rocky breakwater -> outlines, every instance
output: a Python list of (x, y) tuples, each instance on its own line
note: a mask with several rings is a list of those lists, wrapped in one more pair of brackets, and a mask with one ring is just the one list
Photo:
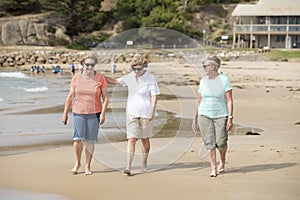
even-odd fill
[(43, 66), (47, 69), (52, 69), (52, 65), (53, 66), (59, 65), (62, 69), (69, 69), (72, 63), (78, 64), (85, 56), (91, 54), (95, 54), (99, 60), (98, 59), (98, 63), (104, 64), (108, 64), (113, 61), (120, 63), (130, 63), (134, 57), (141, 56), (149, 57), (152, 62), (157, 62), (170, 61), (181, 58), (180, 52), (176, 53), (172, 53), (167, 51), (159, 50), (120, 50), (116, 51), (112, 50), (101, 50), (79, 51), (63, 49), (64, 50), (58, 50), (54, 48), (51, 50), (48, 49), (46, 50), (42, 48), (38, 50), (34, 50), (35, 47), (29, 47), (27, 50), (26, 47), (21, 50), (15, 51), (10, 50), (10, 52), (2, 50), (0, 54), (0, 69), (13, 70), (17, 69), (20, 70), (29, 70), (33, 66)]
[(68, 66), (68, 68), (71, 63), (79, 63), (82, 58), (86, 55), (86, 52), (67, 52), (63, 51), (59, 52), (55, 51), (49, 51), (38, 50), (34, 51), (19, 51), (7, 53), (1, 53), (0, 58), (0, 67), (2, 68), (11, 69), (26, 70), (30, 69), (31, 66), (36, 65), (43, 66), (47, 69), (52, 69), (52, 66), (59, 65), (63, 68), (64, 68), (64, 64)]
[(49, 48), (36, 47), (30, 46), (21, 48), (18, 45), (13, 52), (13, 46), (9, 51), (5, 50), (0, 50), (0, 69), (23, 70), (27, 70), (31, 68), (31, 66), (43, 66), (47, 69), (52, 69), (52, 67), (58, 65), (63, 69), (69, 69), (72, 63), (77, 64), (88, 54), (95, 54), (99, 58), (98, 63), (103, 64), (108, 64), (113, 61), (117, 63), (129, 63), (137, 56), (149, 56), (150, 62), (171, 62), (180, 59), (184, 59), (191, 62), (196, 56), (196, 62), (192, 62), (197, 65), (206, 55), (211, 54), (220, 56), (225, 61), (229, 60), (244, 61), (257, 61), (268, 60), (263, 56), (259, 55), (253, 51), (240, 52), (234, 51), (216, 50), (212, 52), (202, 52), (200, 51), (195, 54), (184, 50), (175, 50), (151, 49), (130, 49), (132, 50), (124, 49), (112, 50), (104, 49), (84, 51), (80, 51), (65, 49), (66, 48), (60, 49), (55, 47)]

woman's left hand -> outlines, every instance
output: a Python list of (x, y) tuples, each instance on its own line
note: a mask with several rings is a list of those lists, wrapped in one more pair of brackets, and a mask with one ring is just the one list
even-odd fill
[(149, 121), (153, 120), (154, 116), (154, 114), (155, 113), (151, 112), (149, 117)]
[(102, 114), (100, 116), (100, 125), (104, 123), (105, 121), (105, 116), (106, 115)]

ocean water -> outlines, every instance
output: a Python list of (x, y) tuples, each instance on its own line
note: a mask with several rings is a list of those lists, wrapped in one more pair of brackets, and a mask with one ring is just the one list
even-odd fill
[[(73, 131), (72, 114), (69, 112), (69, 120), (67, 125), (63, 125), (61, 121), (65, 100), (69, 91), (70, 82), (72, 78), (71, 75), (55, 76), (51, 74), (46, 74), (42, 76), (37, 76), (30, 73), (22, 72), (0, 72), (0, 149), (6, 148), (45, 144), (60, 144), (71, 143)], [(120, 138), (124, 138), (125, 133), (125, 109), (114, 109), (107, 113), (106, 118), (114, 120), (107, 120), (104, 127), (106, 130), (102, 132), (102, 137), (106, 137), (106, 133), (112, 136), (119, 136), (112, 139)], [(126, 99), (127, 92), (118, 91), (114, 93), (121, 95), (114, 95), (114, 100), (124, 102)], [(124, 91), (127, 88), (119, 88)]]
[(63, 105), (69, 89), (69, 84), (72, 77), (67, 75), (65, 76), (54, 76), (50, 73), (42, 76), (38, 76), (34, 75), (29, 72), (0, 72), (0, 150), (7, 148), (44, 144), (45, 143), (54, 143), (66, 141), (68, 137), (66, 133), (70, 133), (71, 129), (71, 124), (67, 126), (62, 126), (59, 124), (61, 116)]
[(1, 109), (10, 108), (15, 106), (26, 105), (44, 105), (45, 103), (54, 104), (54, 105), (59, 101), (61, 101), (62, 94), (65, 94), (68, 89), (68, 83), (71, 77), (69, 76), (61, 76), (61, 77), (49, 75), (39, 76), (31, 75), (30, 73), (18, 72), (0, 72), (0, 103)]

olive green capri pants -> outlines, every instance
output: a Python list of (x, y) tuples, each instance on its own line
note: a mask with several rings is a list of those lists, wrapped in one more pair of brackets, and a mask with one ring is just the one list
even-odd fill
[(202, 139), (207, 150), (211, 150), (215, 148), (221, 150), (227, 147), (228, 133), (226, 129), (227, 121), (228, 120), (226, 117), (216, 118), (210, 118), (206, 116), (202, 115), (198, 115), (198, 124), (199, 126)]

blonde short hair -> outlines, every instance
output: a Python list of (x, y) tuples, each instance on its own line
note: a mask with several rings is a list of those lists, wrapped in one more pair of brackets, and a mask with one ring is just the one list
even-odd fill
[(134, 58), (130, 65), (132, 66), (130, 67), (136, 67), (134, 66), (140, 65), (145, 68), (148, 67), (149, 60), (145, 57), (140, 56), (135, 58)]
[(80, 64), (83, 65), (84, 65), (85, 61), (85, 60), (90, 59), (94, 60), (96, 65), (98, 61), (98, 60), (96, 56), (94, 55), (89, 55), (85, 56), (81, 61)]

